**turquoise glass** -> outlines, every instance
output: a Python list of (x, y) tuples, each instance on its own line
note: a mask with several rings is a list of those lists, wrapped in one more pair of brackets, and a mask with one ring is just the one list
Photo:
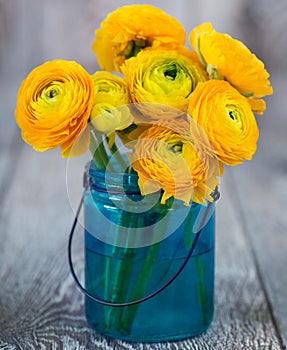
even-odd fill
[(85, 193), (84, 203), (85, 215), (85, 287), (89, 293), (99, 299), (113, 304), (124, 303), (141, 299), (161, 288), (178, 270), (186, 258), (196, 234), (200, 233), (192, 255), (179, 275), (163, 290), (149, 299), (134, 305), (124, 306), (108, 306), (97, 302), (86, 296), (85, 305), (87, 322), (96, 332), (111, 337), (128, 341), (147, 342), (172, 341), (199, 335), (207, 329), (212, 320), (214, 304), (214, 244), (215, 222), (215, 203), (202, 205), (193, 203), (189, 208), (180, 201), (170, 199), (164, 204), (160, 203), (161, 193), (144, 196), (140, 195), (136, 174), (115, 174), (99, 172), (92, 163), (87, 169), (89, 185)]

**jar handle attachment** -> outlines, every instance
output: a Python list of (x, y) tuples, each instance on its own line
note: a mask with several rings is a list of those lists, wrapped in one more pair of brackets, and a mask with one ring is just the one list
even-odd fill
[[(76, 213), (72, 227), (70, 232), (68, 246), (68, 258), (70, 270), (75, 282), (81, 291), (88, 297), (92, 300), (100, 304), (108, 306), (121, 307), (130, 306), (138, 304), (150, 299), (158, 294), (164, 290), (177, 278), (184, 268), (188, 262), (193, 253), (201, 233), (202, 229), (205, 225), (205, 220), (208, 218), (211, 207), (211, 203), (209, 201), (201, 221), (200, 229), (196, 232), (191, 246), (186, 257), (174, 275), (166, 282), (160, 287), (154, 291), (147, 295), (139, 299), (127, 302), (118, 303), (102, 300), (96, 297), (89, 293), (81, 283), (78, 278), (74, 269), (72, 258), (72, 242), (75, 230), (84, 200), (85, 191), (86, 191), (89, 185), (85, 184), (85, 189), (82, 195), (80, 203)], [(215, 202), (219, 197), (219, 192), (217, 188), (216, 188), (212, 195)]]

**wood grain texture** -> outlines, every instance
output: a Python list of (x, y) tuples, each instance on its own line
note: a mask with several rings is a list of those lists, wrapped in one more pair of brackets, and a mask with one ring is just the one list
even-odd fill
[(229, 180), (233, 182), (235, 195), (234, 197), (242, 202), (241, 215), (246, 224), (244, 229), (253, 248), (259, 270), (270, 302), (272, 306), (272, 311), (277, 322), (285, 348), (287, 344), (287, 277), (285, 268), (287, 263), (287, 218), (285, 211), (287, 204), (287, 157), (286, 153), (287, 141), (286, 136), (287, 122), (285, 110), (287, 106), (284, 75), (274, 73), (271, 77), (275, 93), (268, 101), (268, 109), (262, 120), (260, 118), (261, 130), (261, 138), (256, 156), (245, 171), (239, 169), (233, 173)]

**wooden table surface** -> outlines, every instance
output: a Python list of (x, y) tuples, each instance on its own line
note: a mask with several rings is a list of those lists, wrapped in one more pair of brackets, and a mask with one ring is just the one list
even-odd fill
[[(0, 243), (0, 349), (106, 349), (110, 350), (133, 349), (182, 349), (285, 349), (287, 342), (287, 216), (285, 212), (287, 205), (287, 143), (286, 88), (283, 77), (274, 76), (272, 80), (275, 95), (267, 99), (268, 110), (259, 120), (261, 135), (257, 153), (252, 161), (236, 168), (227, 169), (221, 185), (221, 198), (217, 206), (215, 314), (211, 327), (201, 336), (178, 342), (147, 344), (135, 344), (108, 339), (89, 329), (84, 316), (84, 297), (75, 284), (69, 271), (67, 254), (68, 236), (74, 215), (67, 193), (66, 184), (67, 161), (62, 159), (58, 150), (39, 154), (23, 143), (14, 121), (14, 111), (17, 83), (6, 79), (0, 83), (1, 108), (0, 129)], [(78, 267), (82, 266), (82, 241), (80, 234), (75, 241), (74, 260)], [(81, 185), (80, 181), (75, 187), (75, 196), (80, 193)]]

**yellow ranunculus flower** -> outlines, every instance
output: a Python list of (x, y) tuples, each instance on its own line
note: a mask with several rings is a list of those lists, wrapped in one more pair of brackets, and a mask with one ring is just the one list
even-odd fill
[[(191, 200), (195, 202), (202, 203), (207, 199), (213, 201), (210, 195), (219, 183), (216, 176), (220, 175), (220, 171), (216, 166), (217, 162), (213, 159), (205, 157), (201, 159), (191, 139), (185, 136), (188, 132), (188, 129), (182, 134), (175, 132), (171, 129), (160, 125), (152, 125), (139, 136), (134, 148), (134, 153), (129, 155), (129, 159), (134, 170), (138, 173), (139, 179), (138, 183), (142, 194), (145, 195), (163, 189), (162, 204), (171, 197), (181, 200), (188, 206)], [(186, 126), (183, 123), (181, 127)]]
[(95, 104), (98, 103), (110, 101), (114, 106), (118, 106), (123, 105), (129, 103), (129, 98), (126, 83), (123, 78), (117, 75), (104, 71), (98, 71), (92, 75), (95, 97)]
[(53, 60), (45, 63), (35, 68), (26, 78), (22, 83), (19, 89), (15, 114), (17, 124), (21, 128), (23, 140), (30, 145), (37, 151), (43, 151), (55, 148), (59, 146), (63, 157), (75, 156), (74, 152), (79, 153), (85, 152), (88, 147), (89, 141), (88, 137), (84, 139), (84, 144), (79, 145), (73, 150), (73, 154), (70, 153), (73, 145), (86, 128), (90, 113), (94, 103), (93, 83), (90, 76), (81, 65), (73, 61), (59, 60)]
[(95, 105), (92, 111), (91, 118), (91, 122), (94, 127), (101, 132), (106, 134), (110, 134), (118, 130), (121, 130), (126, 128), (133, 123), (133, 118), (131, 113), (128, 106), (124, 105), (116, 107), (111, 104), (102, 102), (104, 103), (99, 103)]
[[(245, 159), (250, 160), (255, 152), (259, 133), (256, 120), (247, 99), (243, 96), (227, 82), (222, 80), (208, 80), (210, 81), (198, 84), (189, 101), (188, 113), (192, 119), (191, 128), (191, 133), (204, 144), (208, 153), (214, 153), (219, 160), (226, 164), (231, 166), (239, 164)], [(195, 124), (199, 125), (206, 137), (196, 130)], [(211, 144), (213, 149), (209, 145)]]
[(120, 77), (105, 71), (97, 71), (92, 77), (94, 88), (95, 103), (91, 113), (91, 122), (96, 129), (104, 133), (108, 134), (112, 132), (126, 128), (133, 122), (133, 117), (129, 110), (128, 106), (129, 98), (125, 81)]
[(256, 57), (241, 41), (237, 40), (226, 34), (216, 32), (212, 27), (211, 23), (206, 22), (196, 27), (191, 32), (189, 38), (191, 46), (196, 50), (206, 65), (208, 71), (215, 69), (218, 73), (241, 93), (250, 97), (248, 98), (254, 112), (262, 114), (265, 109), (265, 104), (263, 100), (256, 101), (252, 99), (259, 98), (273, 93), (272, 87), (270, 86), (269, 75), (264, 66), (263, 62)]
[[(187, 107), (189, 98), (192, 92), (195, 88), (198, 82), (204, 82), (207, 78), (205, 72), (199, 64), (195, 54), (186, 48), (182, 48), (177, 50), (171, 50), (163, 48), (156, 49), (147, 49), (139, 53), (137, 56), (126, 61), (122, 67), (122, 71), (126, 79), (130, 95), (131, 101), (135, 103), (140, 103), (139, 109), (148, 115), (149, 119), (169, 118), (171, 111), (175, 117), (178, 112), (182, 112)], [(162, 105), (162, 112), (157, 108), (156, 114), (149, 104), (150, 103), (157, 103)], [(141, 102), (148, 102), (146, 105)], [(174, 112), (170, 107), (175, 108)]]
[(100, 66), (103, 70), (114, 71), (118, 71), (124, 60), (137, 55), (138, 52), (146, 47), (157, 47), (161, 45), (173, 48), (184, 44), (186, 35), (183, 27), (177, 20), (160, 9), (151, 5), (140, 4), (121, 7), (109, 14), (105, 20), (101, 23), (101, 27), (95, 31), (95, 39), (91, 48), (95, 53)]

